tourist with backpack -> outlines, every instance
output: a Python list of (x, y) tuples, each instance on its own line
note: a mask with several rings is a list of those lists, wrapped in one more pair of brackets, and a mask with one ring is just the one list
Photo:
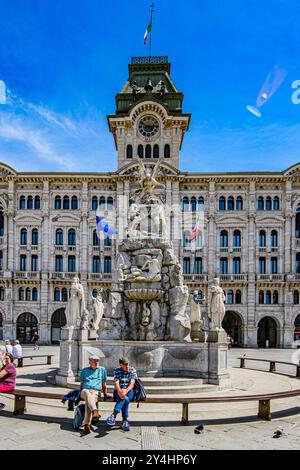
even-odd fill
[(114, 378), (114, 398), (116, 402), (113, 412), (106, 421), (107, 424), (111, 426), (115, 425), (117, 416), (119, 412), (122, 412), (122, 416), (123, 420), (120, 428), (124, 431), (129, 431), (130, 429), (128, 418), (128, 414), (129, 406), (130, 402), (134, 399), (135, 395), (134, 387), (137, 379), (138, 379), (136, 369), (130, 366), (129, 365), (129, 360), (125, 357), (121, 357), (119, 360), (119, 367), (115, 369)]

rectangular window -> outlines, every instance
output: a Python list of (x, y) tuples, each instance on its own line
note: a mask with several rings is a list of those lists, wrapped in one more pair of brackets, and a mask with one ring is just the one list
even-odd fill
[(112, 272), (111, 257), (105, 257), (104, 260), (104, 273), (110, 273)]
[(20, 258), (20, 271), (26, 271), (27, 267), (27, 259), (26, 255), (21, 255)]
[(93, 257), (93, 265), (92, 272), (95, 273), (100, 273), (100, 258), (98, 257)]
[(55, 259), (55, 271), (58, 272), (63, 272), (63, 257), (61, 255), (57, 255)]
[(275, 274), (278, 273), (278, 261), (277, 257), (272, 257), (271, 260), (271, 274)]
[(183, 263), (183, 274), (190, 274), (190, 258), (184, 258)]
[(240, 274), (241, 272), (241, 259), (237, 257), (238, 258), (233, 258), (233, 274)]
[(197, 258), (195, 259), (194, 268), (194, 274), (202, 274), (202, 258)]
[(228, 259), (226, 258), (220, 258), (220, 274), (228, 274)]
[(259, 274), (266, 274), (266, 258), (262, 257), (260, 258), (259, 259)]
[(38, 256), (36, 255), (32, 255), (31, 262), (31, 271), (36, 272), (34, 271), (38, 271)]
[(75, 256), (69, 256), (68, 259), (68, 272), (76, 272), (76, 261)]

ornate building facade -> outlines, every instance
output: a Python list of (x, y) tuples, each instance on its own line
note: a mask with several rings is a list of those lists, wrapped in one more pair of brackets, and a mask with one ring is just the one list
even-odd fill
[[(295, 333), (300, 327), (300, 163), (279, 172), (263, 172), (189, 173), (180, 171), (179, 155), (185, 133), (189, 127), (190, 115), (182, 112), (183, 95), (176, 87), (170, 76), (170, 64), (167, 57), (133, 58), (129, 68), (129, 77), (121, 91), (116, 96), (116, 113), (108, 116), (108, 126), (114, 137), (118, 158), (117, 172), (103, 173), (20, 173), (4, 163), (0, 163), (0, 338), (18, 338), (23, 342), (29, 342), (34, 331), (38, 329), (41, 342), (46, 344), (58, 342), (72, 278), (79, 272), (90, 309), (92, 296), (100, 288), (108, 291), (113, 281), (113, 270), (119, 243), (127, 223), (127, 206), (132, 188), (137, 184), (138, 157), (150, 167), (159, 162), (158, 178), (164, 185), (163, 193), (168, 211), (168, 236), (173, 240), (175, 251), (181, 262), (185, 280), (191, 291), (196, 291), (204, 313), (207, 309), (208, 280), (218, 276), (226, 295), (226, 314), (223, 325), (238, 345), (248, 347), (292, 347)], [(95, 212), (99, 208), (118, 228), (119, 236), (99, 241), (95, 228)], [(190, 241), (191, 229), (200, 221), (200, 232), (194, 241)]]

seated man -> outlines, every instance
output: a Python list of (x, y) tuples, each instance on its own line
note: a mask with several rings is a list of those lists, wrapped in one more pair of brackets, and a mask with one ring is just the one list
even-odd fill
[(81, 385), (80, 384), (81, 396), (85, 401), (85, 412), (83, 424), (84, 426), (84, 433), (88, 435), (91, 431), (91, 423), (97, 422), (101, 416), (98, 410), (97, 405), (102, 390), (105, 398), (107, 395), (107, 387), (106, 383), (107, 379), (107, 370), (103, 367), (99, 367), (100, 358), (92, 354), (89, 358), (89, 367), (82, 369), (80, 377)]
[(137, 373), (134, 368), (129, 366), (129, 362), (127, 358), (123, 357), (119, 359), (119, 363), (120, 367), (115, 369), (114, 382), (115, 389), (114, 392), (114, 399), (116, 400), (116, 404), (113, 412), (110, 417), (105, 422), (112, 427), (115, 423), (117, 414), (122, 410), (122, 414), (123, 420), (121, 427), (123, 431), (129, 431), (130, 429), (128, 421), (128, 412), (130, 400), (131, 402), (134, 397), (134, 390), (133, 390), (137, 377)]

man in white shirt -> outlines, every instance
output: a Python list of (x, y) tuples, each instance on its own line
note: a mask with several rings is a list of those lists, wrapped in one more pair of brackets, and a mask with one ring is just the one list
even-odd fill
[(22, 357), (22, 348), (20, 344), (19, 340), (15, 340), (13, 344), (12, 352), (14, 360)]

